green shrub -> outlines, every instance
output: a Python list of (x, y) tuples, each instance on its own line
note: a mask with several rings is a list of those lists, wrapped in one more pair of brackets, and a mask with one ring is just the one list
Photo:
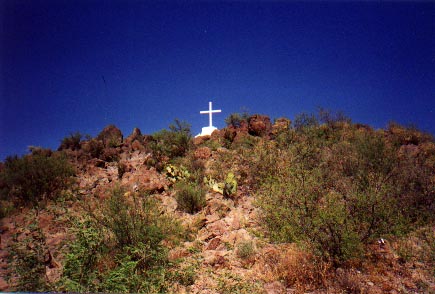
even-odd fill
[[(63, 274), (57, 290), (62, 291), (85, 292), (131, 292), (160, 293), (167, 292), (169, 286), (170, 270), (171, 265), (167, 259), (168, 244), (177, 240), (182, 233), (181, 225), (162, 213), (156, 201), (149, 195), (141, 196), (137, 193), (127, 197), (122, 188), (115, 188), (112, 192), (110, 198), (97, 209), (90, 212), (91, 216), (83, 221), (74, 222), (76, 239), (71, 246), (67, 256)], [(166, 242), (165, 246), (161, 243), (164, 239)]]
[(1, 219), (11, 214), (16, 209), (11, 201), (4, 200), (0, 200), (0, 219)]
[(88, 217), (81, 221), (73, 220), (73, 224), (72, 231), (75, 236), (75, 241), (70, 244), (68, 253), (66, 255), (62, 278), (61, 279), (58, 284), (58, 290), (72, 292), (95, 292), (99, 290), (99, 286), (96, 282), (99, 278), (100, 274), (97, 267), (99, 260), (108, 249), (105, 243), (103, 231), (99, 227), (96, 222)]
[(199, 264), (190, 264), (188, 265), (180, 266), (174, 271), (173, 275), (173, 279), (180, 284), (187, 287), (188, 286), (195, 284), (196, 272), (198, 270)]
[(175, 187), (176, 191), (176, 198), (179, 209), (188, 213), (195, 213), (199, 211), (204, 207), (206, 203), (205, 196), (205, 190), (199, 185), (195, 183), (189, 183), (181, 181), (176, 183)]
[(312, 114), (302, 113), (298, 115), (297, 115), (294, 120), (294, 128), (298, 131), (302, 131), (311, 128), (317, 127), (319, 124), (317, 117), (314, 115)]
[(203, 159), (196, 158), (193, 151), (192, 153), (191, 150), (186, 156), (177, 158), (172, 160), (172, 165), (186, 170), (188, 172), (184, 174), (188, 177), (183, 177), (188, 181), (192, 181), (197, 183), (201, 183), (203, 180), (204, 175), (205, 171), (205, 160)]
[(83, 151), (88, 154), (91, 158), (101, 158), (99, 157), (103, 154), (104, 146), (102, 141), (95, 139), (89, 139), (89, 140), (85, 142), (85, 143), (82, 147)]
[(177, 157), (184, 156), (190, 147), (191, 139), (190, 125), (185, 122), (176, 119), (174, 123), (169, 126), (169, 130), (162, 130), (152, 135), (153, 141), (150, 142), (150, 147), (153, 153), (156, 158), (160, 158), (164, 155), (170, 159)]
[(434, 148), (426, 141), (424, 146), (398, 146), (390, 143), (382, 131), (375, 132), (369, 129), (358, 129), (351, 126), (337, 127), (342, 120), (326, 118), (332, 125), (318, 125), (312, 118), (303, 116), (298, 123), (300, 130), (295, 133), (290, 144), (258, 144), (250, 162), (251, 172), (254, 176), (253, 187), (257, 189), (257, 202), (264, 212), (263, 222), (273, 240), (284, 242), (310, 242), (321, 256), (332, 260), (336, 265), (351, 258), (360, 256), (365, 245), (380, 237), (390, 235), (401, 235), (434, 219), (435, 190), (432, 183), (434, 174), (432, 157), (428, 156)]
[(124, 195), (126, 191), (121, 188), (115, 188), (112, 192), (111, 196), (102, 207), (102, 216), (98, 217), (100, 222), (115, 238), (118, 247), (123, 248), (127, 246), (134, 247), (141, 243), (150, 245), (152, 250), (159, 250), (161, 241), (171, 235), (175, 235), (178, 225), (167, 216), (162, 215), (155, 200), (149, 196), (142, 197), (132, 193), (132, 201), (128, 201)]
[(35, 205), (40, 201), (46, 199), (55, 199), (60, 191), (67, 188), (71, 185), (74, 172), (73, 168), (62, 154), (55, 154), (49, 156), (34, 154), (21, 157), (9, 157), (5, 160), (4, 167), (0, 172), (1, 194), (3, 198), (15, 197), (25, 203)]
[(69, 149), (74, 150), (79, 150), (81, 146), (80, 145), (81, 142), (84, 136), (79, 132), (74, 132), (76, 133), (71, 133), (70, 136), (66, 137), (63, 140), (62, 138), (61, 144), (58, 149), (58, 151)]
[(251, 256), (255, 254), (255, 250), (254, 245), (252, 240), (248, 240), (250, 241), (246, 241), (240, 242), (237, 246), (237, 256), (242, 259), (246, 259), (251, 257)]
[(231, 126), (235, 128), (237, 128), (241, 127), (242, 123), (243, 122), (247, 123), (249, 116), (250, 115), (246, 112), (242, 112), (244, 113), (231, 113), (225, 120), (225, 124), (226, 122), (227, 126)]
[[(26, 228), (30, 233), (26, 235), (24, 239), (18, 239), (18, 236), (15, 236), (12, 244), (11, 251), (12, 261), (11, 266), (16, 274), (18, 275), (18, 279), (15, 290), (20, 291), (45, 291), (49, 289), (48, 282), (46, 278), (45, 260), (47, 251), (47, 246), (45, 242), (45, 236), (40, 228), (36, 217), (34, 217), (33, 223)], [(30, 212), (36, 215), (36, 212), (32, 211)]]

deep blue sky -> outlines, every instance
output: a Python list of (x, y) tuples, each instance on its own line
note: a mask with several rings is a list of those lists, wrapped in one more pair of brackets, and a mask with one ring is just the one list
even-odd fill
[(75, 131), (96, 135), (108, 124), (116, 124), (127, 137), (135, 126), (148, 134), (167, 127), (176, 118), (188, 121), (195, 135), (208, 123), (208, 117), (198, 112), (207, 109), (209, 99), (224, 113), (214, 116), (214, 126), (225, 127), (224, 118), (246, 107), (250, 113), (268, 114), (272, 118), (283, 116), (291, 118), (302, 112), (315, 112), (318, 106), (343, 111), (355, 121), (384, 128), (391, 119), (406, 124), (414, 123), (423, 130), (435, 133), (435, 3), (313, 2), (160, 2), (138, 1), (37, 1), (3, 0), (0, 4), (0, 161), (7, 155), (25, 153), (28, 145), (57, 148), (62, 138)]

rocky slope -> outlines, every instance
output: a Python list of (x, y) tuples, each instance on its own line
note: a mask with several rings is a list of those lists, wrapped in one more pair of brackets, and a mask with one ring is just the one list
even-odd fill
[[(95, 139), (81, 142), (80, 148), (74, 149), (67, 145), (61, 147), (77, 168), (77, 184), (61, 201), (49, 202), (35, 214), (27, 207), (18, 208), (9, 216), (1, 219), (0, 268), (0, 291), (14, 291), (17, 281), (12, 255), (15, 245), (30, 237), (37, 241), (39, 233), (43, 235), (44, 258), (38, 262), (43, 264), (47, 281), (53, 285), (58, 281), (62, 273), (64, 259), (68, 246), (73, 237), (67, 225), (68, 216), (82, 214), (84, 205), (92, 206), (108, 197), (108, 191), (121, 184), (128, 192), (145, 191), (156, 195), (166, 212), (177, 218), (192, 235), (186, 240), (170, 248), (169, 259), (180, 262), (179, 267), (193, 272), (193, 283), (186, 285), (175, 283), (170, 290), (175, 293), (413, 293), (422, 293), (422, 288), (429, 293), (435, 293), (435, 279), (428, 269), (431, 265), (420, 263), (412, 259), (405, 260), (398, 254), (399, 248), (396, 240), (386, 240), (384, 244), (373, 243), (366, 251), (366, 258), (359, 264), (336, 268), (318, 263), (317, 259), (294, 244), (271, 244), (260, 224), (261, 211), (256, 206), (251, 187), (241, 180), (236, 195), (228, 198), (210, 189), (206, 194), (206, 206), (199, 212), (192, 215), (178, 210), (174, 190), (147, 146), (150, 141), (149, 136), (143, 136), (137, 128), (125, 140), (119, 130), (110, 125)], [(205, 174), (216, 175), (215, 166), (222, 156), (237, 158), (239, 150), (222, 147), (225, 137), (233, 142), (243, 142), (244, 138), (252, 136), (266, 138), (289, 127), (289, 121), (284, 119), (278, 120), (272, 125), (268, 117), (256, 115), (247, 122), (242, 121), (241, 125), (231, 126), (214, 134), (209, 138), (197, 138), (190, 154), (192, 160), (199, 160), (205, 167)], [(425, 250), (418, 241), (410, 239), (416, 251)], [(36, 222), (41, 232), (27, 229)], [(29, 251), (39, 245), (28, 242)], [(219, 144), (218, 148), (209, 147), (214, 140)], [(99, 149), (97, 158), (91, 153)]]

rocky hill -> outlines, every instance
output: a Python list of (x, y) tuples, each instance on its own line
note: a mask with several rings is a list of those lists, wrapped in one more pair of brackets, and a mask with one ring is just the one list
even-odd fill
[(205, 137), (191, 138), (188, 124), (177, 121), (167, 130), (144, 136), (138, 128), (125, 138), (116, 126), (108, 126), (95, 138), (84, 138), (78, 133), (64, 139), (57, 151), (33, 148), (28, 156), (9, 158), (0, 166), (1, 210), (0, 291), (130, 292), (167, 293), (435, 293), (435, 144), (432, 136), (414, 129), (391, 124), (384, 130), (374, 130), (369, 126), (353, 123), (343, 116), (322, 112), (317, 115), (302, 114), (293, 121), (282, 117), (272, 123), (269, 117), (261, 115), (233, 114), (226, 120), (228, 127)]

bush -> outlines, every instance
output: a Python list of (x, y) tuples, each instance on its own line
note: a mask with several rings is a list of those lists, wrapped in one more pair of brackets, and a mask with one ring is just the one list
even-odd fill
[(83, 136), (80, 132), (77, 132), (70, 134), (70, 136), (63, 139), (62, 138), (61, 144), (58, 149), (58, 151), (69, 149), (74, 150), (79, 150), (80, 148), (80, 144), (83, 137)]
[(133, 193), (131, 202), (124, 196), (125, 192), (122, 188), (115, 188), (112, 192), (111, 196), (107, 201), (102, 208), (103, 215), (97, 218), (114, 237), (119, 248), (130, 247), (134, 247), (140, 244), (148, 244), (152, 250), (160, 250), (160, 242), (169, 236), (174, 235), (178, 228), (176, 223), (170, 220), (168, 216), (162, 215), (155, 200), (149, 196), (141, 197)]
[(160, 158), (164, 156), (168, 157), (170, 159), (178, 157), (184, 156), (190, 147), (191, 139), (190, 125), (185, 122), (176, 119), (174, 123), (169, 126), (169, 130), (162, 130), (152, 135), (153, 140), (150, 144), (150, 147), (154, 154), (153, 154), (156, 158)]
[(317, 127), (319, 124), (318, 120), (315, 115), (312, 114), (302, 113), (298, 115), (297, 115), (294, 120), (294, 128), (298, 131), (302, 131), (311, 128)]
[(176, 183), (175, 187), (176, 191), (176, 198), (179, 209), (188, 213), (195, 213), (199, 211), (204, 207), (206, 203), (205, 196), (205, 190), (199, 185), (195, 183), (188, 183), (181, 181)]
[(255, 249), (254, 244), (252, 240), (248, 240), (250, 241), (246, 241), (240, 242), (237, 246), (237, 256), (242, 259), (247, 259), (251, 257), (255, 254)]
[(90, 139), (83, 144), (82, 148), (84, 152), (90, 156), (92, 158), (100, 158), (100, 156), (102, 156), (104, 150), (104, 146), (102, 141), (95, 139)]
[(107, 252), (108, 248), (105, 243), (103, 232), (98, 226), (95, 221), (89, 218), (80, 221), (74, 219), (72, 231), (75, 236), (75, 241), (70, 244), (69, 251), (66, 255), (62, 278), (59, 282), (58, 290), (72, 292), (95, 292), (99, 290), (98, 284), (94, 283), (98, 279), (100, 274), (97, 267), (100, 260), (104, 252)]
[(237, 128), (241, 127), (242, 123), (243, 122), (247, 123), (248, 122), (249, 114), (246, 112), (242, 112), (244, 113), (233, 113), (228, 116), (225, 120), (225, 124), (226, 122), (227, 126), (231, 126), (235, 128)]
[(16, 209), (11, 201), (4, 200), (0, 200), (0, 219), (1, 219), (11, 214)]
[(265, 281), (282, 281), (286, 287), (296, 288), (296, 293), (305, 293), (314, 291), (326, 286), (326, 280), (331, 271), (330, 264), (325, 262), (310, 252), (309, 248), (302, 249), (294, 244), (282, 244), (267, 251), (264, 255), (260, 255), (258, 261), (258, 269), (260, 273)]
[[(171, 265), (168, 260), (167, 255), (168, 250), (167, 246), (178, 239), (182, 232), (180, 225), (169, 217), (163, 214), (155, 200), (148, 195), (143, 197), (138, 194), (126, 196), (123, 189), (115, 188), (111, 193), (111, 197), (96, 210), (90, 212), (91, 217), (87, 217), (84, 221), (74, 221), (76, 240), (71, 246), (67, 257), (62, 279), (57, 289), (61, 291), (86, 292), (133, 292), (160, 293), (167, 292), (169, 284), (167, 280), (170, 276), (169, 271)], [(161, 243), (165, 240), (165, 246)]]
[[(291, 144), (275, 145), (271, 143), (266, 145), (260, 144), (255, 147), (255, 155), (251, 163), (251, 173), (255, 175), (254, 187), (258, 187), (257, 202), (264, 212), (263, 222), (273, 240), (283, 242), (310, 242), (318, 254), (333, 261), (337, 265), (348, 259), (361, 256), (364, 246), (377, 238), (391, 234), (400, 235), (434, 219), (435, 189), (431, 185), (434, 174), (432, 156), (432, 147), (426, 141), (423, 146), (400, 148), (396, 145), (390, 144), (383, 132), (352, 128), (351, 124), (345, 128), (336, 128), (338, 119), (332, 120), (334, 125), (318, 125), (309, 117), (303, 117), (299, 123), (301, 132), (296, 132)], [(419, 154), (426, 154), (422, 158)]]
[(29, 203), (35, 205), (40, 201), (46, 199), (55, 199), (60, 191), (67, 188), (71, 185), (74, 172), (73, 168), (62, 154), (55, 154), (49, 156), (34, 154), (21, 157), (8, 157), (5, 161), (3, 170), (0, 173), (0, 181), (2, 189), (1, 194), (3, 198), (11, 197), (15, 197), (25, 203)]
[[(49, 287), (46, 277), (46, 271), (45, 264), (48, 251), (44, 234), (39, 226), (38, 220), (35, 216), (32, 224), (25, 228), (30, 232), (23, 238), (19, 238), (15, 234), (11, 250), (11, 254), (12, 260), (11, 267), (18, 276), (18, 278), (15, 291), (46, 291)], [(31, 211), (32, 217), (36, 215), (36, 212)]]

